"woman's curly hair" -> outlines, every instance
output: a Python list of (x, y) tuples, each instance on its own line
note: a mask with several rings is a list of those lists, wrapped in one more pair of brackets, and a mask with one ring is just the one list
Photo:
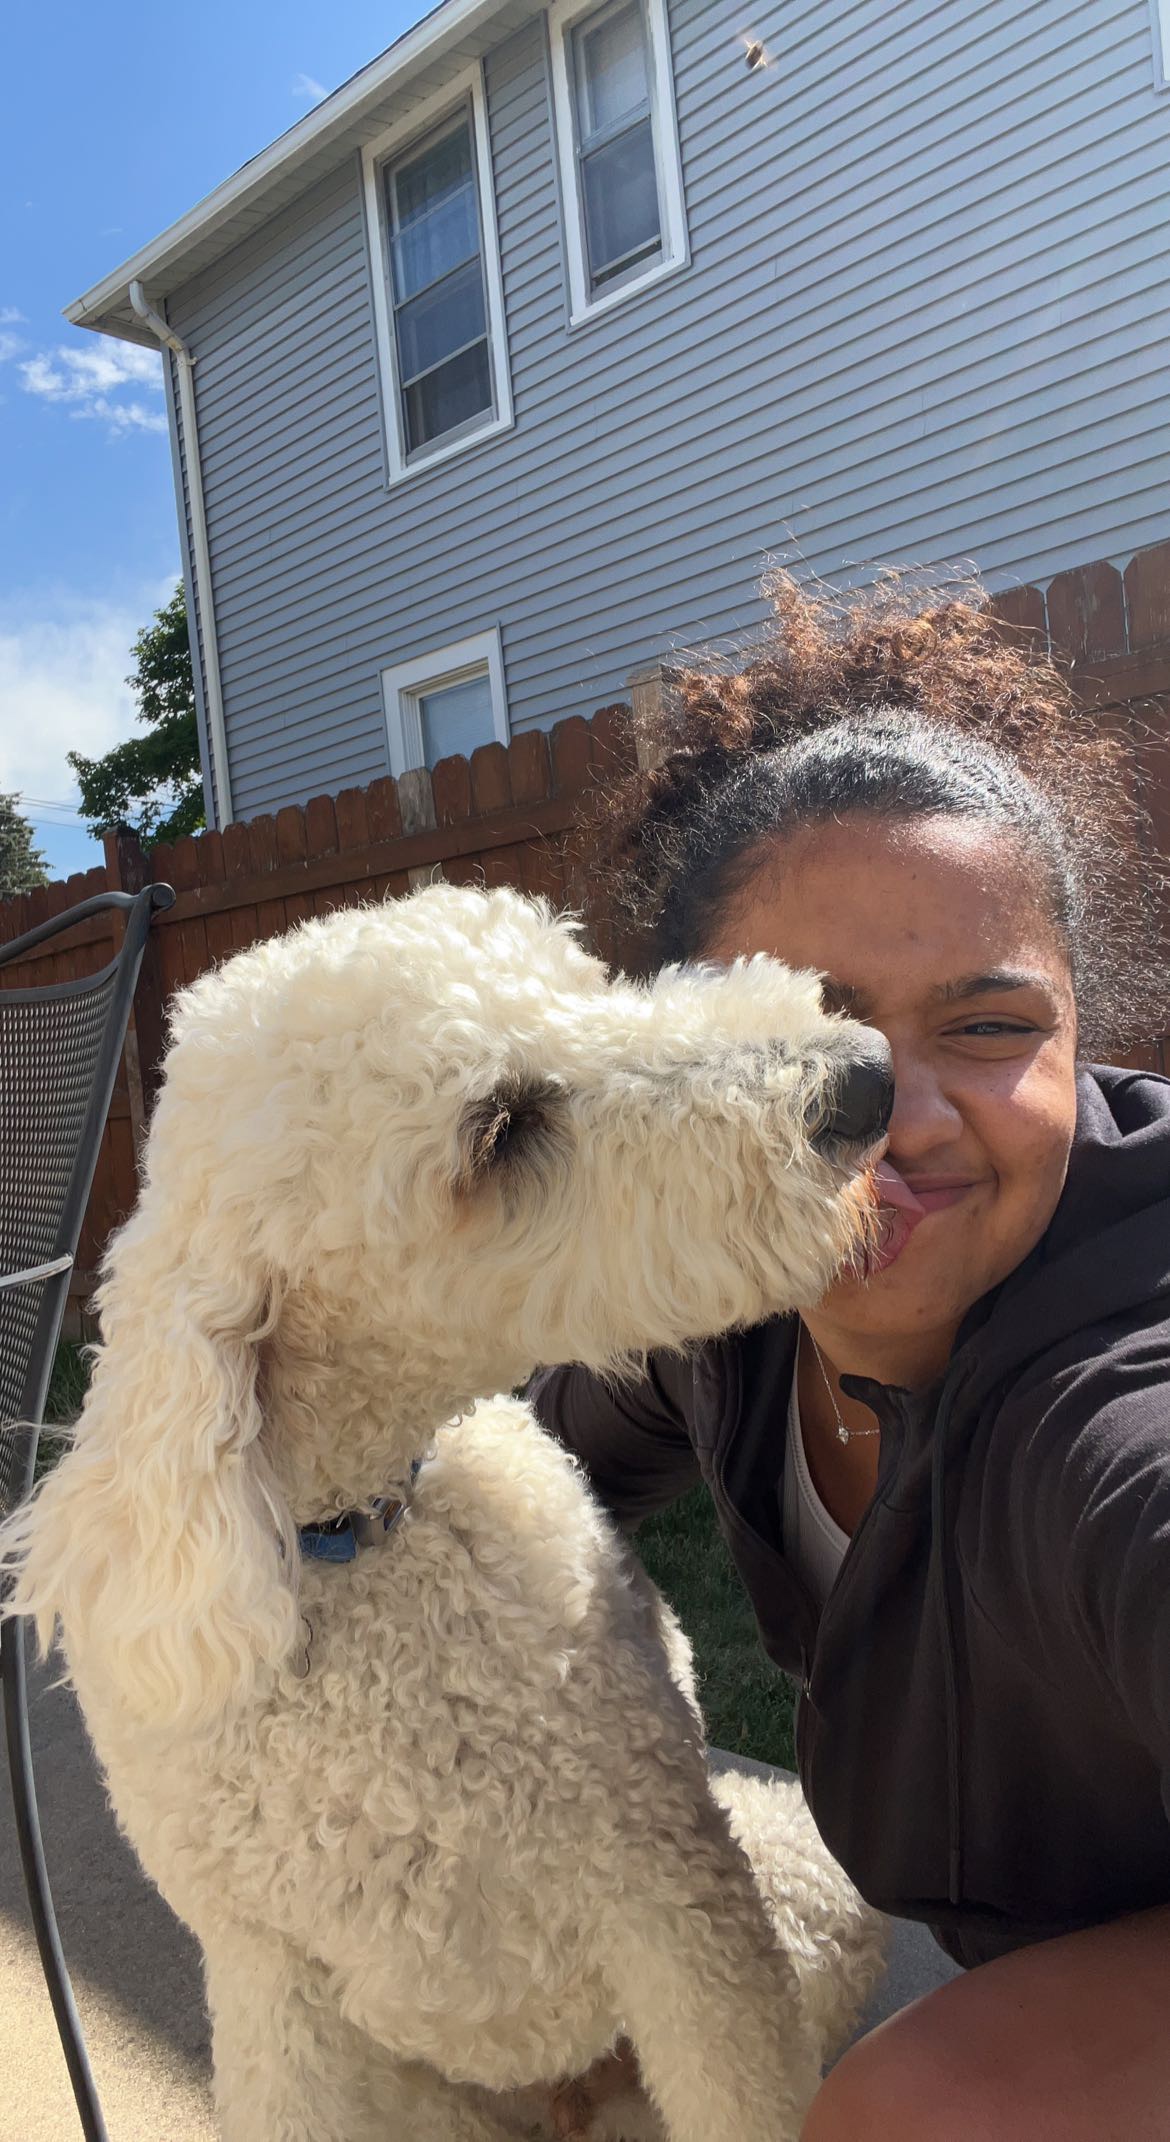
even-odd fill
[(637, 931), (649, 965), (701, 956), (722, 910), (756, 868), (763, 844), (810, 824), (862, 813), (896, 819), (938, 815), (977, 817), (1017, 837), (1033, 860), (1054, 923), (1067, 947), (1077, 997), (1082, 1055), (1121, 1049), (1165, 1031), (1168, 992), (1158, 924), (1161, 887), (1135, 799), (1133, 757), (1114, 729), (1078, 706), (1059, 670), (1028, 641), (1013, 641), (978, 590), (924, 597), (903, 575), (891, 574), (863, 593), (842, 596), (776, 571), (763, 584), (774, 614), (765, 637), (742, 668), (708, 659), (676, 671), (662, 716), (638, 738), (644, 768), (607, 795), (591, 832), (590, 875), (609, 906)]

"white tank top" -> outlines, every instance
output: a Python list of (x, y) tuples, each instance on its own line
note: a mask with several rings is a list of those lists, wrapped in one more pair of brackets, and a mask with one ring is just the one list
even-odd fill
[(783, 1542), (785, 1554), (821, 1607), (827, 1597), (849, 1544), (849, 1536), (836, 1522), (819, 1497), (808, 1466), (800, 1421), (797, 1380), (794, 1374), (788, 1407), (783, 1484)]

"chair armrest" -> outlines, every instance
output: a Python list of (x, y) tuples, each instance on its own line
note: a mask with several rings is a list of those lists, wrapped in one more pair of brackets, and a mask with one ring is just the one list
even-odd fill
[(5, 1275), (0, 1275), (0, 1290), (31, 1284), (59, 1275), (70, 1270), (75, 1262), (72, 1254), (66, 1254), (49, 1262)]

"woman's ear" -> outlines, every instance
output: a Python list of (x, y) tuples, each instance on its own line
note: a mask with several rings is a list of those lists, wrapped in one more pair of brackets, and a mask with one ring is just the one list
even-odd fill
[(70, 1668), (88, 1688), (99, 1677), (123, 1708), (151, 1727), (206, 1725), (250, 1697), (262, 1675), (286, 1661), (298, 1643), (296, 1531), (260, 1439), (259, 1350), (279, 1318), (279, 1298), (250, 1243), (206, 1210), (167, 1210), (154, 1185), (114, 1245), (101, 1295), (103, 1338), (91, 1389), (71, 1449), (0, 1535), (0, 1561), (16, 1578), (8, 1610), (33, 1615), (46, 1648), (59, 1620)]

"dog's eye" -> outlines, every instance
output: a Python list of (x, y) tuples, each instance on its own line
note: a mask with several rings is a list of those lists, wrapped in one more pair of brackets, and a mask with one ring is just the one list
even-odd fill
[(555, 1149), (564, 1111), (563, 1093), (552, 1082), (526, 1083), (508, 1081), (467, 1109), (460, 1127), (459, 1189), (467, 1191), (489, 1180), (514, 1179), (520, 1170), (539, 1166)]

